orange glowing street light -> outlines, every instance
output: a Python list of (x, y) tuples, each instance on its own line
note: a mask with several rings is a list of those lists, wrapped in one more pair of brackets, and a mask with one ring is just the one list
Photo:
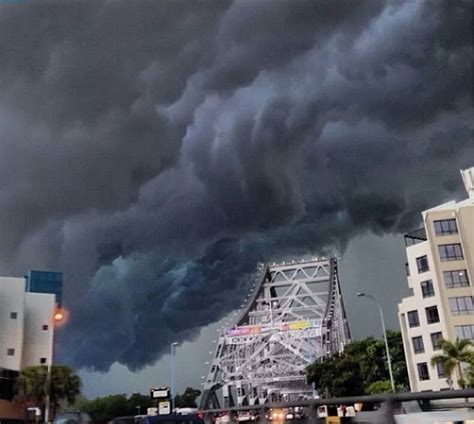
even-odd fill
[(62, 307), (58, 306), (55, 311), (52, 318), (53, 320), (52, 324), (55, 328), (60, 327), (61, 327), (66, 324), (67, 324), (69, 316), (69, 311), (61, 306)]
[(59, 322), (63, 320), (64, 318), (64, 314), (62, 310), (59, 310), (55, 313), (54, 317), (54, 321)]

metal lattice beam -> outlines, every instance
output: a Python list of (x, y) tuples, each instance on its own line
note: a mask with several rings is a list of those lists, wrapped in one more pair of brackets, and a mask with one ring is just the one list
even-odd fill
[(205, 382), (201, 405), (203, 409), (219, 406), (217, 393), (221, 392), (222, 406), (263, 404), (272, 401), (289, 400), (304, 396), (309, 390), (305, 382), (305, 368), (317, 359), (342, 351), (350, 337), (339, 284), (336, 258), (278, 264), (259, 267), (248, 304), (236, 321), (234, 327), (224, 330), (220, 336), (208, 376)]

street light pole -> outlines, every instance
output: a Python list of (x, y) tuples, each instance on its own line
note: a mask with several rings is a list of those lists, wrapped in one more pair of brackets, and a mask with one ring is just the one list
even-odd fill
[(52, 366), (54, 361), (54, 357), (55, 331), (55, 324), (61, 322), (64, 318), (64, 314), (60, 309), (56, 309), (55, 314), (54, 312), (51, 328), (51, 344), (52, 342), (51, 351), (51, 357), (49, 361), (48, 360), (46, 383), (45, 411), (44, 422), (47, 424), (49, 423), (50, 403), (51, 390), (52, 370)]
[(379, 310), (380, 317), (382, 325), (384, 340), (386, 352), (388, 368), (389, 372), (391, 387), (393, 393), (395, 393), (395, 386), (392, 369), (391, 362), (391, 358), (389, 350), (388, 341), (386, 332), (385, 321), (383, 311), (380, 305), (377, 301), (372, 295), (358, 292), (357, 295), (359, 297), (366, 297), (372, 299), (377, 306)]
[(175, 357), (176, 347), (179, 343), (175, 342), (170, 345), (170, 352), (171, 354), (170, 359), (171, 381), (171, 413), (175, 412), (174, 411), (175, 397)]

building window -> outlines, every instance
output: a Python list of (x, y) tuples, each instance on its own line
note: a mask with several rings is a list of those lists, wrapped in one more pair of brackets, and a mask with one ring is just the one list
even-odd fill
[(48, 329), (48, 324), (47, 326), (46, 324), (42, 326), (42, 330), (45, 331), (49, 330)]
[(461, 325), (459, 326), (455, 326), (456, 335), (461, 339), (468, 339), (474, 341), (474, 325)]
[(446, 377), (444, 367), (442, 363), (437, 363), (436, 366), (438, 377), (439, 378), (444, 378)]
[(415, 354), (422, 353), (424, 353), (425, 350), (424, 347), (422, 336), (417, 336), (419, 337), (413, 337), (412, 339), (413, 349)]
[(406, 275), (409, 276), (410, 276), (410, 272), (409, 263), (407, 262), (405, 263)]
[(409, 311), (407, 314), (408, 321), (409, 325), (410, 328), (417, 327), (420, 325), (418, 311), (414, 310), (415, 311)]
[(426, 316), (428, 324), (438, 323), (440, 320), (438, 311), (437, 306), (433, 306), (431, 307), (425, 308), (426, 312)]
[(449, 300), (450, 310), (453, 315), (465, 315), (474, 314), (473, 296), (462, 296), (460, 297), (450, 297)]
[(434, 296), (434, 288), (432, 282), (432, 280), (427, 280), (422, 282), (421, 283), (421, 287), (423, 298), (430, 297)]
[(444, 220), (440, 220), (434, 221), (434, 226), (435, 232), (437, 236), (449, 235), (458, 233), (458, 231), (455, 219), (448, 219)]
[(434, 350), (440, 350), (441, 348), (440, 344), (443, 339), (442, 332), (434, 332), (436, 333), (431, 333), (431, 341), (433, 349)]
[(419, 379), (420, 381), (424, 381), (429, 380), (429, 372), (428, 367), (426, 362), (422, 362), (424, 363), (418, 363), (417, 366), (418, 373)]
[(458, 242), (457, 244), (450, 244), (440, 245), (438, 246), (438, 250), (441, 262), (442, 261), (450, 261), (459, 260), (463, 259), (463, 255), (461, 246)]
[(7, 351), (7, 356), (14, 356), (15, 352), (15, 349), (13, 348), (8, 348)]
[(429, 267), (428, 260), (426, 255), (424, 255), (424, 256), (416, 258), (418, 273), (423, 273), (429, 271)]
[(40, 364), (45, 364), (47, 363), (47, 359), (45, 357), (41, 357), (43, 358), (40, 358)]
[(10, 318), (13, 319), (17, 319), (18, 314), (16, 313), (18, 312), (11, 312), (10, 314)]
[(445, 271), (444, 270), (443, 275), (446, 288), (466, 287), (470, 285), (466, 269), (461, 270)]

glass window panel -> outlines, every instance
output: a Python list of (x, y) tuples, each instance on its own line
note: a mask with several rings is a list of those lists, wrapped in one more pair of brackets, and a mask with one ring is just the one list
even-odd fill
[(419, 273), (427, 272), (429, 270), (429, 266), (427, 256), (425, 255), (416, 259), (417, 264), (418, 272)]
[(442, 332), (436, 332), (431, 334), (431, 339), (433, 350), (437, 350), (441, 349), (440, 344), (441, 341), (443, 337), (442, 336)]
[(446, 288), (466, 287), (470, 285), (466, 269), (462, 269), (458, 270), (444, 271), (443, 276)]
[(450, 309), (453, 315), (463, 315), (474, 314), (473, 297), (471, 296), (462, 296), (460, 297), (450, 297), (449, 300)]
[(421, 381), (429, 380), (429, 372), (428, 367), (426, 362), (422, 363), (418, 363), (417, 366), (418, 374), (420, 382)]
[(424, 347), (422, 336), (417, 336), (419, 337), (413, 337), (412, 340), (413, 349), (415, 354), (420, 353), (424, 353), (425, 350)]
[(425, 309), (426, 311), (426, 316), (428, 324), (431, 324), (436, 323), (440, 321), (438, 311), (436, 306), (432, 306)]
[(418, 311), (414, 310), (416, 311), (409, 311), (407, 314), (408, 321), (409, 325), (410, 328), (417, 327), (420, 325), (418, 313)]
[(459, 326), (455, 326), (455, 329), (457, 337), (464, 339), (474, 340), (474, 325), (461, 325)]
[(438, 248), (439, 256), (441, 261), (448, 261), (459, 260), (463, 259), (462, 249), (460, 244), (447, 244), (443, 245), (439, 245)]
[(436, 235), (439, 236), (447, 235), (456, 234), (458, 233), (456, 221), (455, 219), (447, 219), (445, 220), (440, 220), (434, 221), (434, 226)]
[(421, 283), (421, 287), (423, 298), (434, 296), (434, 288), (431, 280), (427, 280), (422, 282)]
[(439, 378), (443, 378), (445, 377), (445, 373), (444, 368), (442, 363), (437, 363), (436, 366), (438, 377)]

